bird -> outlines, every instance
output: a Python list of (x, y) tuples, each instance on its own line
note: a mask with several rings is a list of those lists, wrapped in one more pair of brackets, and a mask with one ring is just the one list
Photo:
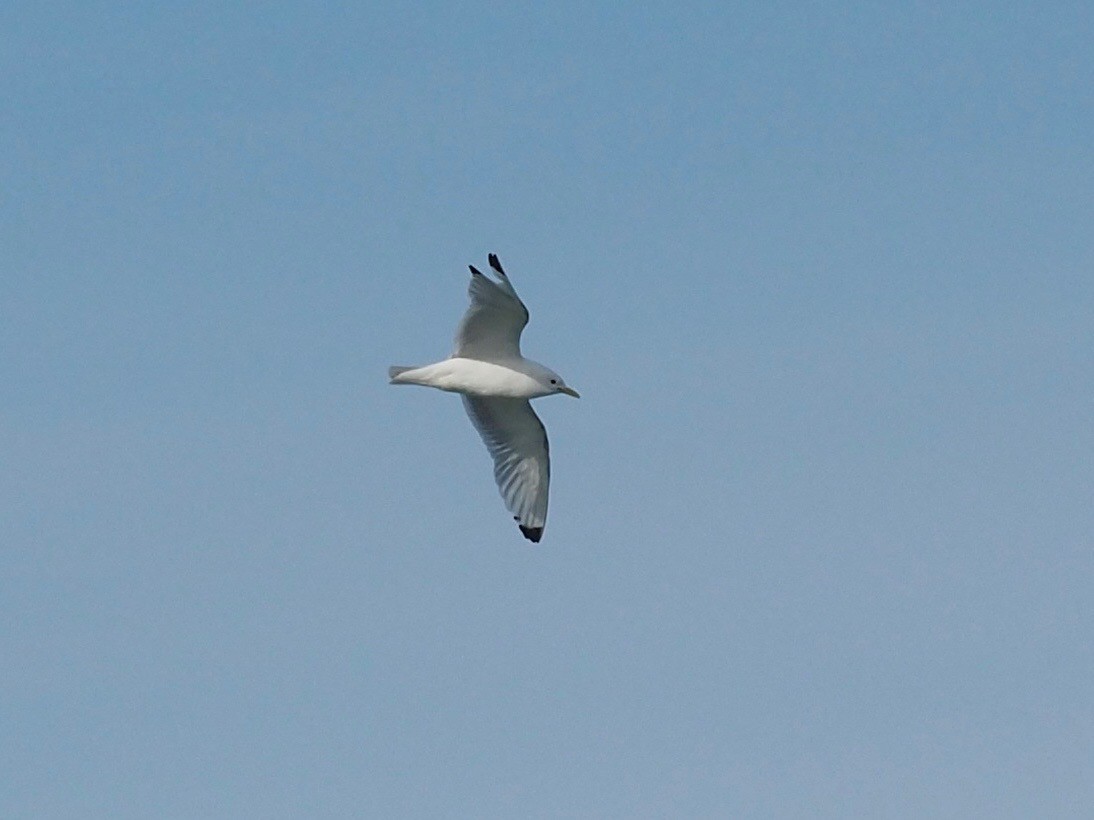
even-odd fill
[(393, 366), (387, 370), (391, 384), (425, 386), (460, 394), (467, 414), (493, 459), (495, 482), (523, 537), (534, 543), (540, 543), (546, 523), (550, 474), (549, 445), (546, 431), (529, 400), (558, 394), (581, 398), (578, 392), (567, 385), (558, 373), (521, 355), (520, 336), (529, 319), (529, 312), (515, 291), (496, 254), (489, 253), (488, 262), (493, 278), (469, 264), (471, 276), (468, 291), (470, 304), (458, 326), (453, 355), (441, 361), (419, 367)]

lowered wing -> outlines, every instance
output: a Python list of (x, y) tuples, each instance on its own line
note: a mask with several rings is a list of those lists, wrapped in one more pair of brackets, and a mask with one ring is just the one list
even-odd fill
[(548, 440), (544, 426), (526, 399), (475, 397), (464, 395), (463, 400), (467, 413), (486, 445), (494, 461), (494, 474), (500, 493), (524, 536), (535, 543), (540, 541), (546, 521), (550, 473)]

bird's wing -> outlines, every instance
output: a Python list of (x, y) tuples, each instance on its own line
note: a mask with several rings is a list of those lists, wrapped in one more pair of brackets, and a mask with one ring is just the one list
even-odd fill
[(496, 361), (521, 357), (519, 344), (521, 333), (529, 318), (528, 311), (517, 295), (504, 272), (496, 255), (490, 254), (488, 258), (491, 267), (497, 276), (497, 281), (489, 278), (473, 266), (469, 266), (472, 275), (469, 287), (470, 306), (461, 321), (456, 334), (454, 356), (487, 361)]
[(463, 400), (467, 413), (486, 445), (494, 461), (494, 475), (501, 495), (525, 537), (534, 542), (540, 541), (546, 521), (550, 472), (548, 439), (543, 425), (527, 400), (495, 397), (488, 398), (463, 395)]

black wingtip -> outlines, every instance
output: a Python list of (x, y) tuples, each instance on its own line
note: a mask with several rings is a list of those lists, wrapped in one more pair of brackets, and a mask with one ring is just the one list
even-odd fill
[(490, 253), (488, 256), (488, 260), (491, 267), (500, 275), (505, 276), (505, 273), (496, 254)]
[(481, 276), (483, 275), (474, 265), (469, 265), (470, 272), (474, 275)]
[(526, 527), (522, 525), (518, 525), (520, 530), (524, 536), (526, 538), (534, 543), (538, 543), (541, 539), (544, 527)]

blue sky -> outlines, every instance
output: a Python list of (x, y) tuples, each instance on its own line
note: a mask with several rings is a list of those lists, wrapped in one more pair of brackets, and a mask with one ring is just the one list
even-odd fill
[[(1094, 231), (1094, 14), (1088, 4), (999, 3), (445, 4), (161, 4), (12, 3), (0, 10), (0, 247), (0, 650), (0, 814), (6, 817), (1081, 817), (1094, 801), (1094, 643), (1090, 591), (1094, 586)], [(488, 457), (454, 396), (386, 385), (385, 367), (446, 356), (465, 301), (466, 269), (497, 251), (532, 313), (523, 349), (560, 372), (584, 397), (537, 403), (552, 438), (553, 480), (550, 522), (538, 548), (521, 539), (495, 492)]]

